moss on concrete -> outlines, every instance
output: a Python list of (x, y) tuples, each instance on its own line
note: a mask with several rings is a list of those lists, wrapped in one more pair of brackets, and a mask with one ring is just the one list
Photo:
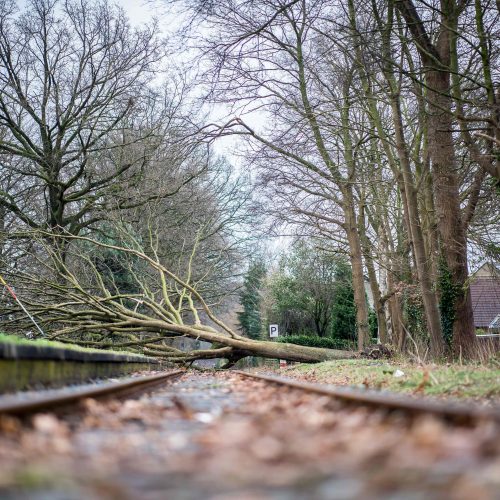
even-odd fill
[(0, 359), (0, 393), (10, 392), (47, 387), (59, 387), (70, 384), (83, 383), (92, 380), (121, 376), (138, 371), (147, 370), (153, 367), (157, 369), (159, 365), (151, 365), (147, 363), (85, 362), (46, 360), (10, 360)]
[[(103, 349), (93, 348), (88, 348), (73, 344), (56, 341), (53, 341), (45, 339), (29, 339), (20, 337), (13, 335), (9, 335), (0, 333), (0, 343), (5, 343), (19, 345), (27, 345), (41, 347), (51, 347), (71, 350), (81, 352), (103, 352)], [(106, 349), (106, 353), (125, 354), (130, 354), (130, 351), (124, 350), (112, 350)], [(142, 354), (133, 352), (134, 356), (143, 356)]]
[(44, 340), (30, 340), (8, 335), (0, 335), (0, 393), (47, 387), (58, 387), (70, 384), (87, 382), (93, 380), (119, 376), (142, 370), (157, 369), (161, 366), (156, 359), (123, 351), (113, 351), (94, 349), (88, 349), (63, 343)]

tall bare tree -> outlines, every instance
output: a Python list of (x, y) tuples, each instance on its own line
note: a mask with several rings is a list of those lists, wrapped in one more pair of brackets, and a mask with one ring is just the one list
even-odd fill
[(162, 55), (155, 25), (140, 29), (131, 28), (123, 11), (104, 2), (85, 1), (31, 0), (18, 12), (14, 1), (0, 3), (0, 163), (3, 172), (18, 176), (16, 184), (11, 190), (0, 192), (0, 205), (23, 225), (59, 233), (77, 234), (95, 221), (95, 209), (104, 199), (120, 193), (119, 185), (128, 185), (137, 181), (157, 147), (161, 133), (160, 122), (153, 117), (146, 85)]

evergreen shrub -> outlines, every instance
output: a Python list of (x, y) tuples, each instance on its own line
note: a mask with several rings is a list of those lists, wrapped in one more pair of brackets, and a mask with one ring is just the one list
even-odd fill
[(355, 347), (352, 341), (344, 339), (339, 339), (305, 335), (290, 335), (286, 336), (278, 337), (277, 341), (284, 343), (290, 343), (298, 345), (313, 347), (344, 350), (350, 350)]

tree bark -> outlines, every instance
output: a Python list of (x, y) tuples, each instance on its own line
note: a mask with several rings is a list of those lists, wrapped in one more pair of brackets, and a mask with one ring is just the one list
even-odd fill
[(380, 230), (380, 235), (383, 252), (385, 255), (385, 266), (387, 270), (387, 287), (392, 294), (388, 300), (388, 306), (390, 318), (390, 328), (392, 335), (392, 342), (400, 353), (405, 351), (406, 333), (403, 327), (404, 325), (401, 304), (398, 294), (393, 292), (397, 286), (397, 282), (395, 278), (399, 273), (395, 268), (395, 261), (388, 256), (394, 255), (394, 248), (392, 243), (389, 239), (389, 232), (387, 229), (387, 223), (384, 221)]
[(453, 350), (455, 355), (461, 354), (467, 357), (474, 356), (476, 344), (470, 291), (467, 285), (468, 274), (467, 253), (467, 242), (463, 223), (461, 215), (458, 179), (455, 168), (456, 163), (452, 132), (451, 103), (448, 96), (450, 88), (449, 81), (449, 72), (433, 70), (428, 72), (426, 81), (429, 87), (429, 118), (430, 150), (434, 182), (434, 190), (438, 224), (441, 243), (441, 251), (451, 275), (453, 291), (456, 297), (453, 306)]
[(445, 346), (441, 328), (440, 316), (437, 299), (432, 287), (431, 272), (427, 258), (418, 208), (418, 201), (409, 159), (404, 137), (401, 115), (398, 98), (392, 95), (391, 106), (395, 132), (396, 146), (401, 166), (405, 186), (409, 223), (408, 229), (412, 239), (417, 273), (419, 279), (427, 325), (430, 337), (431, 354), (435, 359), (443, 355)]
[(350, 261), (352, 269), (352, 274), (354, 297), (356, 308), (356, 315), (358, 334), (358, 349), (361, 350), (370, 343), (370, 337), (368, 319), (368, 308), (365, 293), (362, 253), (362, 251), (354, 207), (354, 201), (351, 188), (347, 186), (344, 190), (344, 203), (343, 207), (345, 219), (345, 228), (349, 245), (350, 255)]
[(396, 5), (407, 24), (422, 60), (427, 89), (429, 150), (432, 166), (435, 206), (437, 214), (437, 222), (440, 239), (441, 252), (451, 277), (451, 285), (454, 298), (452, 310), (453, 332), (453, 353), (473, 357), (476, 353), (476, 342), (470, 291), (467, 286), (468, 271), (467, 258), (467, 242), (464, 225), (461, 214), (459, 183), (456, 167), (456, 158), (453, 137), (453, 126), (451, 106), (450, 86), (451, 28), (456, 25), (456, 19), (460, 12), (460, 7), (452, 0), (442, 1), (440, 26), (437, 41), (433, 44), (411, 0), (397, 0)]
[(382, 344), (386, 344), (388, 340), (387, 324), (385, 314), (385, 307), (381, 300), (381, 294), (379, 284), (375, 270), (369, 242), (366, 233), (366, 228), (364, 212), (364, 208), (360, 203), (359, 216), (359, 229), (362, 246), (365, 259), (365, 264), (368, 272), (368, 276), (373, 297), (375, 313), (377, 317), (378, 331), (378, 339)]

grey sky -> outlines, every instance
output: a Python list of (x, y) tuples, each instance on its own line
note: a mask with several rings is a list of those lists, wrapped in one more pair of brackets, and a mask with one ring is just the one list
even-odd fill
[[(132, 25), (139, 25), (150, 22), (155, 18), (158, 20), (160, 29), (163, 36), (168, 36), (175, 33), (175, 31), (182, 23), (182, 15), (176, 14), (173, 5), (166, 6), (166, 2), (159, 0), (110, 0), (123, 8), (130, 19)], [(235, 167), (239, 168), (243, 167), (240, 155), (242, 151), (242, 144), (240, 139), (235, 136), (227, 136), (217, 140), (214, 145), (215, 151), (220, 154), (228, 158)], [(230, 112), (228, 107), (221, 104), (209, 107), (210, 117), (210, 121), (216, 123), (224, 123), (234, 116)], [(245, 121), (256, 130), (262, 130), (266, 121), (263, 111), (253, 111), (244, 115)], [(186, 55), (176, 54), (174, 49), (169, 55), (172, 59), (172, 66), (186, 64)]]
[(155, 3), (151, 2), (144, 2), (140, 0), (114, 0), (115, 3), (125, 9), (132, 23), (137, 24), (143, 24), (151, 21), (153, 17), (157, 16), (158, 18), (161, 13)]

